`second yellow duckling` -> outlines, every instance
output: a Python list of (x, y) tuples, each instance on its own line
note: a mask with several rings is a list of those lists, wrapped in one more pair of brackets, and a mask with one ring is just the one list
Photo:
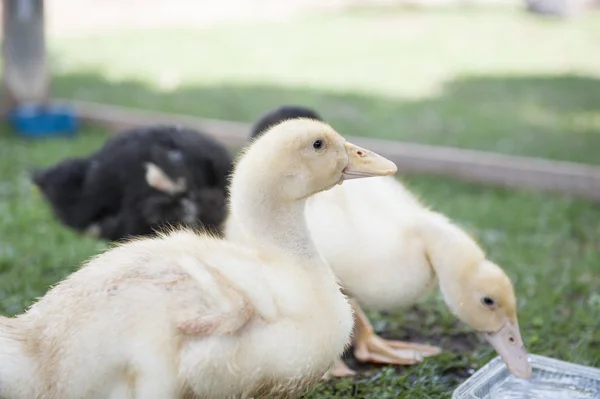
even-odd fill
[[(531, 370), (518, 325), (516, 299), (511, 281), (502, 269), (486, 258), (485, 253), (470, 236), (444, 216), (426, 208), (394, 178), (376, 178), (366, 182), (349, 182), (328, 192), (320, 193), (308, 202), (306, 212), (307, 224), (318, 249), (330, 263), (344, 290), (354, 300), (355, 320), (354, 353), (359, 360), (378, 363), (413, 364), (440, 352), (439, 348), (414, 343), (384, 340), (374, 334), (372, 326), (358, 305), (373, 310), (392, 311), (412, 305), (438, 285), (446, 303), (455, 316), (483, 335), (502, 357), (511, 371), (518, 377), (529, 378)], [(339, 361), (331, 374), (339, 376), (353, 374)]]

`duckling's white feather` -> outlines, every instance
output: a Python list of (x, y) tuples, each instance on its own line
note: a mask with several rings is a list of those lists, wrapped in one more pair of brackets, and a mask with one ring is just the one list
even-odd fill
[(428, 216), (429, 211), (421, 205), (417, 199), (392, 177), (380, 177), (369, 179), (350, 181), (308, 199), (305, 213), (308, 226), (317, 248), (330, 263), (333, 270), (347, 292), (368, 309), (393, 310), (401, 306), (412, 304), (435, 286), (436, 276), (427, 259), (423, 240), (417, 236), (415, 228), (421, 219)]

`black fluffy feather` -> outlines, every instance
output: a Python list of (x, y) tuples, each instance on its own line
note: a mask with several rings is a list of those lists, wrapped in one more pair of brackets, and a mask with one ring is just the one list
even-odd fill
[(313, 110), (305, 107), (297, 106), (281, 106), (264, 113), (254, 125), (251, 132), (251, 138), (254, 138), (258, 136), (269, 128), (286, 120), (297, 118), (308, 118), (323, 121), (320, 115)]
[[(133, 236), (150, 235), (156, 230), (168, 225), (185, 225), (205, 228), (216, 233), (225, 216), (225, 188), (232, 161), (231, 155), (225, 147), (211, 138), (195, 130), (170, 126), (151, 126), (138, 128), (122, 132), (112, 137), (95, 153), (85, 159), (68, 159), (56, 165), (34, 173), (33, 180), (51, 205), (55, 214), (64, 224), (80, 231), (94, 227), (98, 236), (109, 240), (119, 240)], [(184, 179), (186, 188), (175, 193), (158, 189), (149, 185), (146, 178), (146, 163), (155, 164), (172, 183)]]

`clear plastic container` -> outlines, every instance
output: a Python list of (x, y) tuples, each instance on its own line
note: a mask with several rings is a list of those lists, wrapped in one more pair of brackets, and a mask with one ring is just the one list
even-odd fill
[(600, 369), (583, 366), (537, 355), (528, 355), (532, 368), (532, 378), (528, 380), (520, 380), (516, 378), (509, 372), (501, 358), (497, 357), (483, 367), (456, 389), (453, 394), (452, 399), (592, 399), (600, 399)]

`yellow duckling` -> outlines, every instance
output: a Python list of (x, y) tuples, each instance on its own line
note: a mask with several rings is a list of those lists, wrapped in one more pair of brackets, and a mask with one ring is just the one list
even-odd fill
[[(486, 337), (517, 377), (529, 378), (531, 371), (517, 321), (517, 305), (513, 287), (510, 280), (503, 270), (488, 259), (474, 240), (444, 216), (425, 207), (399, 182), (391, 176), (350, 182), (314, 196), (308, 200), (305, 214), (308, 228), (318, 250), (327, 259), (345, 291), (351, 298), (355, 313), (354, 354), (359, 361), (389, 364), (413, 364), (440, 352), (440, 348), (408, 342), (385, 340), (377, 336), (361, 307), (374, 310), (393, 311), (412, 305), (438, 285), (449, 308), (458, 318)], [(228, 239), (243, 242), (247, 239), (241, 233), (235, 215), (230, 215), (226, 222), (225, 233)], [(284, 119), (293, 118), (294, 107), (282, 107), (263, 116), (272, 126)], [(354, 373), (339, 359), (330, 374), (336, 376), (346, 376)], [(316, 119), (321, 119), (315, 112), (296, 107), (305, 115), (311, 111)], [(255, 131), (252, 136), (259, 136), (261, 132)]]
[(349, 340), (353, 322), (350, 304), (340, 290), (329, 266), (314, 246), (304, 220), (304, 208), (307, 197), (330, 188), (350, 177), (382, 176), (396, 173), (395, 165), (384, 158), (348, 143), (326, 124), (307, 120), (296, 120), (282, 124), (256, 141), (241, 158), (232, 177), (230, 211), (240, 222), (244, 233), (250, 236), (252, 244), (244, 246), (189, 231), (172, 232), (156, 238), (139, 239), (116, 247), (96, 257), (53, 288), (25, 313), (14, 318), (0, 318), (0, 397), (15, 399), (74, 399), (267, 398), (292, 397), (320, 378), (342, 353)]

